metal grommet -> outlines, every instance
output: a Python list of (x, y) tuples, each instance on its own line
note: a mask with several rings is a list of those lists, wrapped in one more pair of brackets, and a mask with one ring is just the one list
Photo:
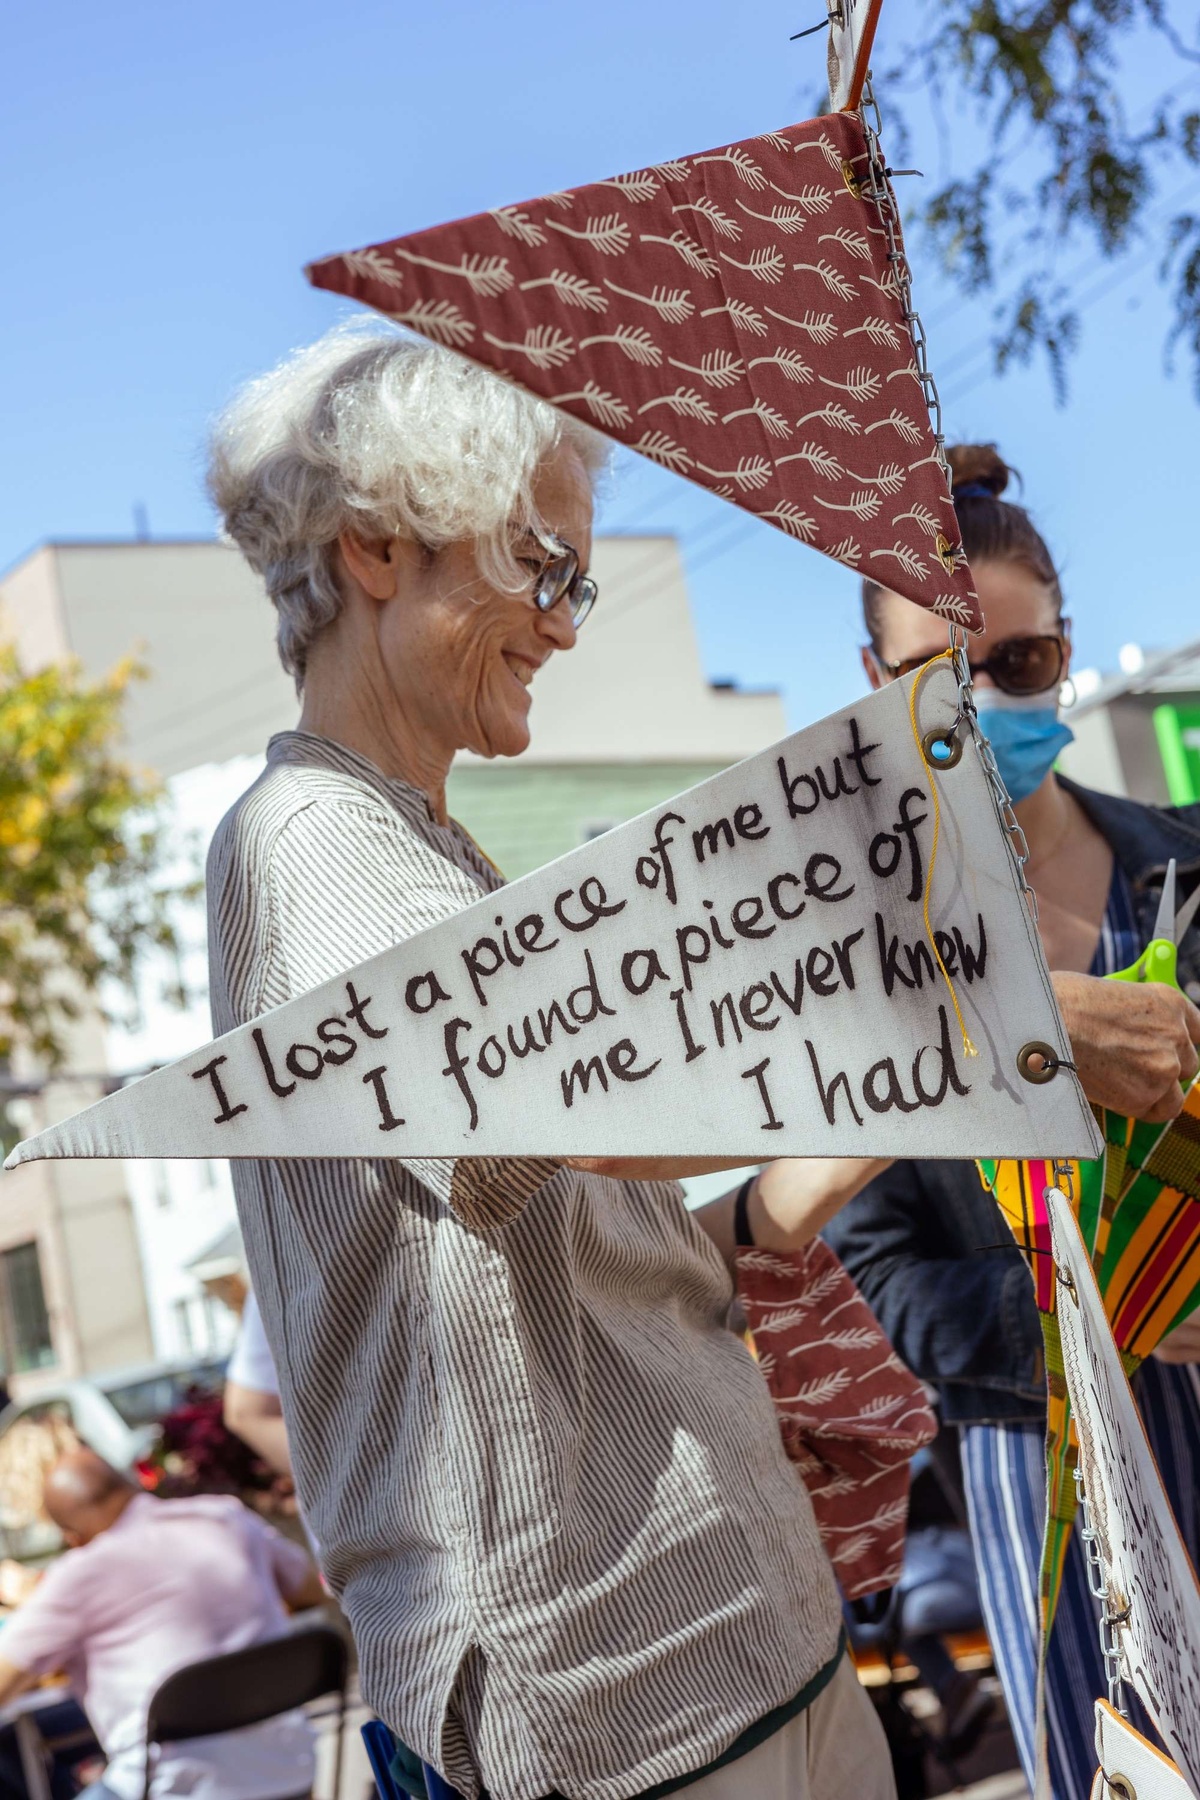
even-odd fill
[(1117, 1796), (1117, 1800), (1137, 1800), (1136, 1788), (1128, 1777), (1118, 1772), (1110, 1776), (1106, 1772), (1102, 1771), (1104, 1781), (1110, 1792)]
[(963, 750), (962, 735), (953, 729), (935, 728), (926, 732), (921, 739), (922, 754), (928, 766), (940, 772), (955, 767), (961, 760)]
[(841, 165), (842, 176), (847, 189), (856, 200), (862, 198), (862, 181), (856, 173), (852, 164), (847, 160), (843, 158)]
[[(1035, 1085), (1043, 1085), (1053, 1080), (1061, 1064), (1058, 1051), (1048, 1043), (1035, 1040), (1022, 1046), (1016, 1057), (1017, 1070), (1023, 1079)], [(1042, 1066), (1037, 1068), (1031, 1065), (1035, 1057), (1040, 1059)]]
[(952, 574), (959, 568), (962, 554), (961, 546), (952, 545), (944, 533), (939, 532), (935, 541), (935, 551), (943, 567), (948, 574)]

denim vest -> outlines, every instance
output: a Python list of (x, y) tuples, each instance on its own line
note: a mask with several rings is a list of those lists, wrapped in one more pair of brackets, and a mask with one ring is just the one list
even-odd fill
[[(1041, 1421), (1046, 1413), (1043, 1340), (1028, 1270), (994, 1201), (982, 1185), (975, 1162), (899, 1161), (872, 1182), (828, 1224), (823, 1234), (841, 1258), (906, 1365), (937, 1388), (942, 1417), (951, 1424)], [(1200, 805), (1165, 810), (1087, 790), (1059, 777), (1110, 846), (1129, 883), (1143, 943), (1151, 936), (1167, 862), (1177, 859), (1177, 907), (1200, 881)], [(1179, 984), (1200, 1004), (1200, 928), (1187, 932), (1178, 957)]]

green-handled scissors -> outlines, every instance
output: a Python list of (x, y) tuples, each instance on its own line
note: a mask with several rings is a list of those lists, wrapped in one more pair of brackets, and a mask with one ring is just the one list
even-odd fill
[(1178, 986), (1177, 973), (1177, 948), (1200, 907), (1200, 883), (1179, 911), (1175, 914), (1176, 872), (1176, 859), (1171, 859), (1167, 867), (1160, 901), (1151, 937), (1143, 952), (1130, 967), (1113, 973), (1109, 978), (1129, 982), (1153, 982)]

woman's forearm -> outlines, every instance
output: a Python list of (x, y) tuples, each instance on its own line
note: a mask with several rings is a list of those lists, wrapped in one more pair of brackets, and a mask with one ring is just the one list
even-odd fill
[[(782, 1158), (765, 1165), (755, 1178), (747, 1196), (747, 1221), (754, 1244), (762, 1249), (794, 1250), (811, 1241), (844, 1204), (858, 1194), (867, 1183), (889, 1166), (892, 1159)], [(736, 1249), (735, 1214), (737, 1188), (696, 1211), (695, 1217), (732, 1268)]]

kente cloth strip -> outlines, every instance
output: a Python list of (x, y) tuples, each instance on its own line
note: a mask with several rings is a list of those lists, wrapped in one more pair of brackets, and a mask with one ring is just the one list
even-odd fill
[(896, 1584), (902, 1569), (907, 1520), (910, 1459), (936, 1432), (936, 1421), (920, 1384), (895, 1354), (882, 1329), (834, 1252), (819, 1237), (795, 1253), (740, 1247), (736, 1256), (736, 1284), (758, 1361), (774, 1401), (785, 1449), (808, 1488), (817, 1525), (844, 1596), (849, 1600)]
[[(1150, 1125), (1096, 1108), (1105, 1141), (1104, 1158), (1070, 1165), (1070, 1194), (1126, 1373), (1131, 1376), (1165, 1336), (1200, 1306), (1200, 1084), (1190, 1088), (1179, 1116), (1167, 1125)], [(1064, 1186), (1048, 1162), (984, 1161), (979, 1168), (1031, 1266), (1046, 1347), (1048, 1394), (1047, 1447), (1047, 1525), (1041, 1582), (1043, 1631), (1052, 1627), (1066, 1550), (1076, 1513), (1074, 1478), (1077, 1444), (1065, 1383), (1056, 1311), (1057, 1293), (1044, 1192), (1049, 1185)]]
[(981, 619), (929, 417), (860, 121), (839, 113), (579, 188), (320, 260), (307, 271), (314, 285), (358, 299), (424, 336), (493, 368), (643, 455), (734, 502), (797, 539), (964, 627), (978, 629)]

